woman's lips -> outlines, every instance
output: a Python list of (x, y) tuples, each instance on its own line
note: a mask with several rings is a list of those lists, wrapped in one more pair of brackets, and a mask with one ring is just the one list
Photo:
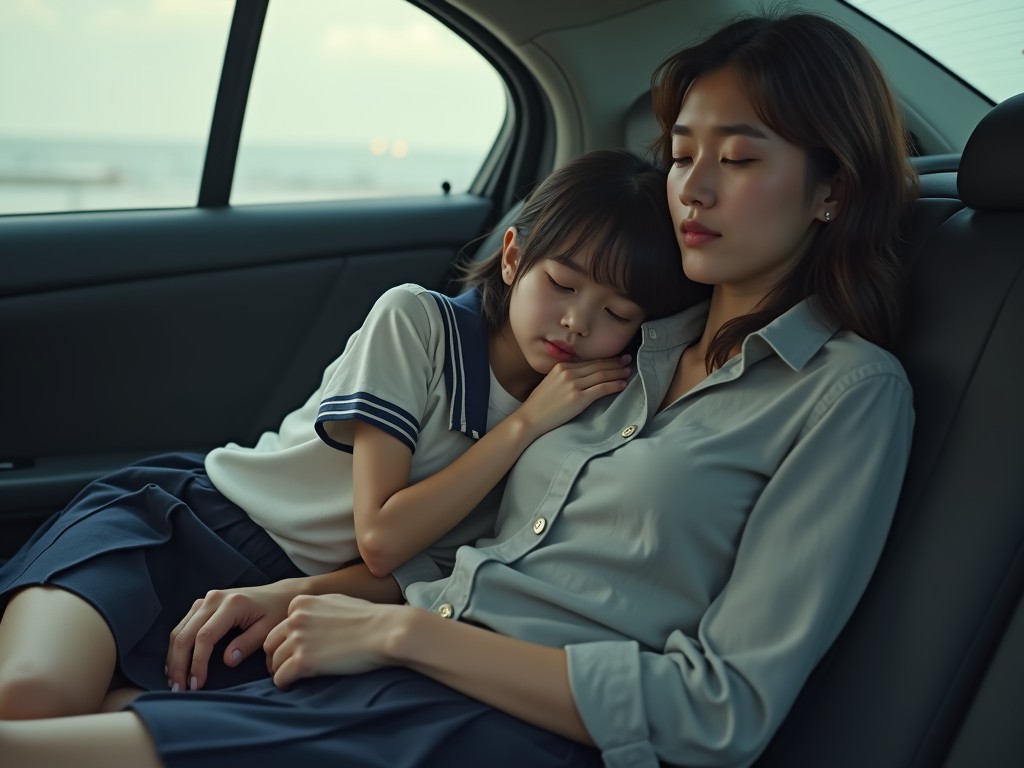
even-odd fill
[(719, 237), (720, 234), (695, 221), (684, 221), (681, 227), (683, 235), (683, 244), (687, 247), (699, 247)]
[(683, 242), (686, 247), (699, 247), (719, 237), (719, 235), (711, 233), (691, 231), (684, 231), (683, 238)]

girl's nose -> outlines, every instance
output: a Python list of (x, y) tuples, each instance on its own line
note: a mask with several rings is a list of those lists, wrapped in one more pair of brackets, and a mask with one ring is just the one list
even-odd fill
[(567, 311), (563, 318), (562, 325), (578, 336), (586, 336), (587, 330), (585, 321), (582, 318), (582, 313), (571, 311)]

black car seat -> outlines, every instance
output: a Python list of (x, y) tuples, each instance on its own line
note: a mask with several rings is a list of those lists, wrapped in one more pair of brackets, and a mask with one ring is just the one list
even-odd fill
[(1019, 389), (1024, 373), (1020, 344), (1024, 333), (1024, 98), (1023, 93), (998, 105), (978, 124), (962, 154), (958, 173), (925, 176), (906, 244), (909, 321), (899, 353), (914, 387), (917, 420), (911, 459), (893, 529), (872, 582), (847, 627), (812, 676), (758, 766), (853, 768), (1024, 766), (1024, 402)]

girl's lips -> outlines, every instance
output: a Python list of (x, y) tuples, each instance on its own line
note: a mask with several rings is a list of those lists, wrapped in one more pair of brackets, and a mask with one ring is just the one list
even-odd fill
[(561, 362), (568, 361), (575, 357), (575, 350), (569, 345), (560, 342), (556, 342), (545, 340), (544, 344), (548, 355)]

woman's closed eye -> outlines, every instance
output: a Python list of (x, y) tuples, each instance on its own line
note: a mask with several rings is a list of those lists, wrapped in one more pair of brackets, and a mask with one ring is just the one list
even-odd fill
[(754, 162), (754, 159), (750, 158), (722, 158), (721, 160), (722, 164), (734, 166), (742, 166), (747, 165)]

